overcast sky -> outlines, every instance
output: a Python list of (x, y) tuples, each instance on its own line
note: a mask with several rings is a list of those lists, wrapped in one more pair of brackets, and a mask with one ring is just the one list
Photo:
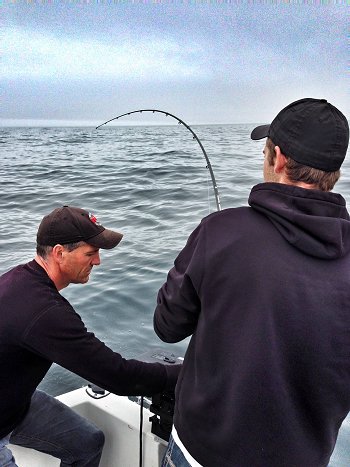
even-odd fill
[[(99, 1), (6, 2), (1, 5), (2, 18), (1, 39), (1, 114), (2, 124), (21, 119), (88, 121), (96, 125), (122, 113), (143, 108), (156, 108), (173, 113), (189, 123), (252, 123), (269, 122), (280, 109), (292, 101), (304, 97), (327, 98), (349, 117), (350, 111), (348, 58), (349, 54), (348, 36), (349, 9), (344, 1), (331, 2), (265, 1), (200, 2), (170, 1), (157, 2)], [(154, 118), (152, 114), (135, 117), (142, 121)]]

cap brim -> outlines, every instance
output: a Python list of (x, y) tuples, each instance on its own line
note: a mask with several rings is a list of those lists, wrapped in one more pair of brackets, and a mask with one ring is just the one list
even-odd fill
[(266, 125), (262, 125), (255, 128), (251, 133), (251, 139), (254, 140), (260, 140), (260, 139), (268, 137), (269, 134), (270, 124)]
[(123, 237), (123, 234), (108, 229), (104, 229), (102, 232), (95, 236), (85, 241), (89, 244), (96, 247), (103, 249), (111, 249), (115, 247), (119, 244)]

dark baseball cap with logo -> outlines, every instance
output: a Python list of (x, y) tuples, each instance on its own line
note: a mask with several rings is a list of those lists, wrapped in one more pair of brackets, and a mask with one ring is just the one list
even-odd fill
[(251, 139), (256, 140), (269, 137), (275, 145), (280, 147), (283, 154), (304, 165), (328, 172), (336, 171), (340, 169), (347, 151), (349, 140), (349, 126), (346, 117), (335, 107), (324, 99), (305, 98), (292, 103), (280, 111), (271, 124), (258, 126), (251, 132)]
[(37, 235), (37, 244), (44, 246), (54, 246), (61, 243), (61, 245), (83, 241), (98, 248), (107, 249), (111, 249), (118, 245), (123, 236), (121, 233), (104, 228), (92, 213), (80, 208), (68, 206), (63, 206), (54, 210), (43, 218), (40, 224)]

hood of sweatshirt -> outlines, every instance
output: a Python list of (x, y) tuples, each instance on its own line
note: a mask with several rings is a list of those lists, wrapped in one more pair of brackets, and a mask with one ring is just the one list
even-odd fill
[(340, 194), (315, 190), (311, 190), (289, 185), (277, 183), (263, 183), (253, 187), (248, 201), (250, 206), (268, 217), (285, 239), (296, 248), (309, 255), (324, 259), (336, 259), (348, 254), (350, 250), (350, 222), (345, 200)]

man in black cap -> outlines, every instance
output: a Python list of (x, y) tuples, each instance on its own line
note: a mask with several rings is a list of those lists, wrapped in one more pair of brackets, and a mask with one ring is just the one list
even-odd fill
[(87, 283), (93, 267), (100, 264), (99, 249), (112, 249), (122, 240), (122, 234), (104, 228), (91, 213), (76, 207), (63, 206), (44, 217), (39, 227), (37, 237), (37, 255), (33, 261), (16, 267), (0, 277), (0, 367), (1, 371), (0, 424), (0, 466), (12, 467), (16, 465), (11, 452), (7, 446), (9, 442), (41, 451), (61, 459), (61, 466), (98, 467), (104, 442), (104, 435), (98, 428), (54, 398), (36, 389), (38, 385), (54, 362), (109, 391), (121, 395), (150, 395), (175, 388), (179, 365), (168, 366), (123, 359), (120, 354), (114, 352), (85, 328), (83, 321), (59, 291), (71, 283)]
[(307, 98), (292, 103), (281, 111), (270, 125), (260, 126), (252, 131), (252, 139), (268, 138), (264, 150), (264, 182), (252, 188), (249, 200), (249, 207), (222, 210), (206, 217), (191, 235), (186, 245), (177, 257), (165, 283), (159, 292), (154, 318), (155, 332), (165, 342), (177, 342), (192, 335), (176, 388), (176, 402), (172, 435), (162, 466), (247, 467), (327, 467), (336, 442), (338, 431), (350, 408), (350, 221), (343, 196), (330, 192), (339, 177), (339, 170), (346, 154), (349, 138), (348, 122), (340, 111), (325, 100)]

